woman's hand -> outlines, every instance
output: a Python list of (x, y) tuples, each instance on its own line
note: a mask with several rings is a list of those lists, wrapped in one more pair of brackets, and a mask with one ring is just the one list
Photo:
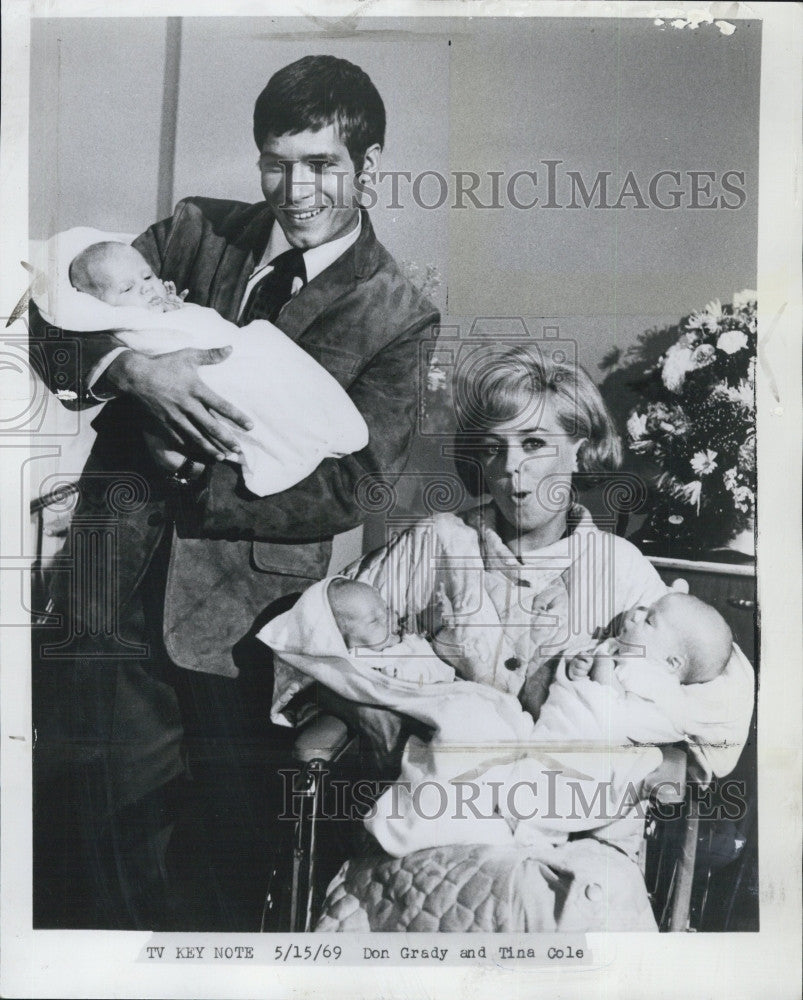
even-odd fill
[(451, 629), (454, 624), (454, 611), (451, 601), (446, 593), (445, 584), (441, 582), (434, 596), (434, 604), (427, 611), (429, 618), (426, 631), (434, 638), (445, 629)]
[(221, 363), (233, 350), (227, 346), (205, 350), (188, 348), (153, 357), (129, 349), (116, 357), (104, 374), (104, 378), (119, 392), (131, 394), (138, 399), (163, 427), (170, 442), (181, 450), (199, 452), (209, 459), (220, 461), (227, 459), (239, 460), (241, 450), (232, 432), (217, 417), (223, 417), (247, 431), (254, 426), (247, 416), (208, 387), (198, 375), (198, 366)]

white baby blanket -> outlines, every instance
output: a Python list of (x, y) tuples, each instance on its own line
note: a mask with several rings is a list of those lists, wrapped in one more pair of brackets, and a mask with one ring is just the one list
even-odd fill
[(274, 651), (274, 681), (273, 722), (289, 724), (282, 711), (295, 694), (314, 679), (354, 702), (389, 708), (428, 725), (434, 731), (428, 742), (411, 735), (405, 748), (399, 780), (381, 795), (365, 825), (387, 852), (397, 856), (440, 844), (467, 843), (562, 842), (570, 832), (597, 828), (620, 818), (634, 806), (634, 788), (661, 761), (660, 751), (652, 747), (631, 747), (621, 735), (610, 689), (591, 681), (556, 681), (563, 704), (556, 716), (564, 720), (552, 730), (537, 725), (515, 697), (488, 686), (461, 680), (450, 683), (420, 684), (380, 674), (347, 650), (328, 605), (326, 579), (310, 587), (291, 610), (262, 628), (258, 637)]
[(244, 482), (250, 491), (260, 496), (277, 493), (300, 482), (327, 457), (337, 457), (360, 450), (368, 444), (369, 435), (366, 423), (346, 392), (329, 373), (274, 325), (259, 319), (240, 329), (211, 309), (191, 304), (162, 314), (136, 307), (114, 307), (75, 289), (69, 284), (68, 267), (74, 256), (91, 243), (118, 238), (114, 235), (83, 227), (55, 236), (44, 248), (45, 259), (40, 262), (46, 280), (37, 283), (32, 294), (45, 320), (65, 329), (80, 331), (112, 331), (123, 344), (147, 354), (161, 354), (189, 347), (204, 349), (232, 345), (232, 354), (221, 363), (198, 367), (199, 374), (209, 387), (246, 413), (255, 425), (249, 433), (230, 425), (242, 449)]

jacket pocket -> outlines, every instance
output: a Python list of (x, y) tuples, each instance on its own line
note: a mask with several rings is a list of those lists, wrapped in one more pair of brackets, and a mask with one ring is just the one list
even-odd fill
[(332, 547), (331, 541), (326, 541), (287, 544), (267, 542), (252, 542), (251, 559), (253, 568), (262, 572), (295, 577), (317, 581), (325, 576), (329, 565)]

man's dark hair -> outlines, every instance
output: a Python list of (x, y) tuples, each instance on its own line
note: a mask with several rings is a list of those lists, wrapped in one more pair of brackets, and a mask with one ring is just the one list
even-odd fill
[(375, 144), (384, 145), (386, 118), (383, 101), (368, 75), (357, 66), (343, 59), (327, 55), (305, 56), (276, 72), (258, 97), (255, 105), (253, 124), (255, 141), (260, 151), (267, 135), (279, 136), (320, 129), (331, 123), (337, 123), (340, 136), (356, 168), (360, 170), (366, 149)]

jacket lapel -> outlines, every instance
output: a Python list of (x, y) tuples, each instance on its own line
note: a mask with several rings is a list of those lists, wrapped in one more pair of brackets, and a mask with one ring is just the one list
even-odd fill
[(266, 203), (263, 211), (258, 212), (245, 228), (232, 240), (224, 234), (225, 246), (212, 282), (210, 298), (208, 304), (224, 317), (232, 322), (236, 322), (239, 309), (249, 277), (264, 251), (274, 220)]
[(378, 244), (367, 213), (361, 210), (361, 232), (356, 242), (328, 267), (313, 279), (294, 297), (288, 301), (279, 314), (276, 325), (294, 341), (298, 341), (315, 320), (339, 298), (353, 289), (359, 281), (374, 268), (378, 251)]

